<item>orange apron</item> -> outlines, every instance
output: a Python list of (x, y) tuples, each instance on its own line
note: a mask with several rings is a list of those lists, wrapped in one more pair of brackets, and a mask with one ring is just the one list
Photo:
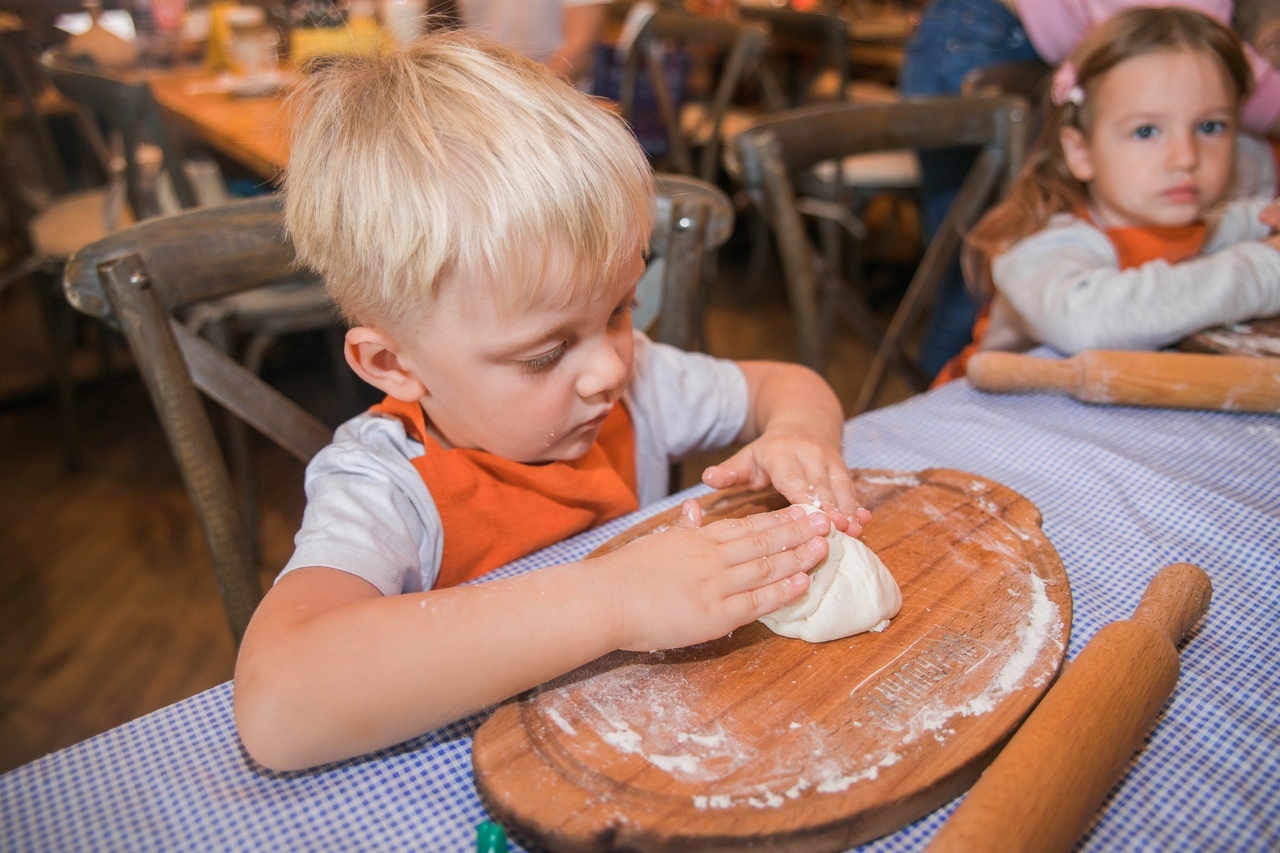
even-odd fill
[(422, 406), (388, 398), (370, 410), (395, 417), (403, 423), (408, 435), (424, 443), (424, 454), (411, 461), (435, 501), (445, 533), (442, 563), (434, 588), (453, 586), (480, 576), (515, 559), (638, 508), (634, 428), (626, 407), (617, 404), (603, 423), (598, 439), (580, 459), (537, 464), (517, 463), (477, 449), (447, 449), (428, 434)]
[[(1172, 264), (1193, 258), (1200, 254), (1207, 239), (1207, 227), (1202, 221), (1185, 226), (1134, 226), (1110, 229), (1101, 229), (1111, 242), (1117, 254), (1120, 269), (1130, 269), (1154, 260), (1164, 260)], [(964, 376), (968, 359), (979, 350), (989, 322), (989, 302), (980, 309), (973, 329), (972, 342), (946, 364), (932, 382), (930, 387), (937, 387), (950, 381)], [(1094, 222), (1087, 212), (1077, 211), (1077, 215)]]

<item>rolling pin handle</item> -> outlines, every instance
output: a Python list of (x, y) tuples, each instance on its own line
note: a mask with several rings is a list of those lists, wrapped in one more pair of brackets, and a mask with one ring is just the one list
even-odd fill
[(987, 351), (974, 354), (966, 363), (966, 376), (972, 385), (982, 391), (995, 392), (1016, 392), (1054, 390), (1074, 394), (1078, 391), (1081, 381), (1078, 362), (1072, 359), (1057, 360), (1001, 351)]
[(1206, 573), (1198, 566), (1186, 562), (1166, 566), (1150, 582), (1134, 613), (1133, 620), (1149, 625), (1167, 636), (1172, 644), (1176, 647), (1206, 611), (1212, 595), (1212, 584)]

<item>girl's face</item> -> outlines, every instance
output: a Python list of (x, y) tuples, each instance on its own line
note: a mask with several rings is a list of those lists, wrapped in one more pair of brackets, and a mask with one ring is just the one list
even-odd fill
[(1101, 227), (1152, 226), (1185, 226), (1198, 220), (1206, 210), (1221, 200), (1227, 189), (1232, 169), (1238, 102), (1228, 76), (1212, 55), (1185, 49), (1171, 49), (1144, 55), (1119, 63), (1099, 79), (1086, 106), (1094, 116), (1088, 136), (1075, 128), (1063, 128), (1061, 140), (1068, 167), (1076, 178), (1086, 185), (1093, 214)]

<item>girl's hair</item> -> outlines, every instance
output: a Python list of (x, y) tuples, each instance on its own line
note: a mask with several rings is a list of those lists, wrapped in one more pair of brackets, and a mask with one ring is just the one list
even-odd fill
[(1268, 21), (1280, 17), (1280, 0), (1235, 0), (1232, 18), (1232, 27), (1246, 44), (1252, 42), (1259, 28)]
[(1008, 196), (984, 215), (967, 236), (962, 261), (969, 286), (983, 298), (991, 294), (990, 262), (1016, 242), (1042, 229), (1053, 215), (1078, 209), (1087, 201), (1086, 188), (1068, 170), (1061, 142), (1061, 129), (1074, 126), (1087, 137), (1091, 131), (1096, 90), (1108, 71), (1132, 58), (1168, 50), (1198, 51), (1216, 59), (1234, 88), (1238, 105), (1247, 97), (1254, 79), (1240, 41), (1234, 32), (1208, 16), (1183, 7), (1134, 7), (1118, 14), (1093, 29), (1064, 62), (1055, 77), (1052, 95), (1046, 102), (1047, 113), (1040, 134)]
[[(301, 261), (322, 275), (335, 303), (350, 322), (392, 331), (412, 330), (444, 288), (461, 287), (514, 310), (542, 299), (571, 300), (607, 280), (646, 247), (653, 219), (653, 177), (647, 159), (623, 121), (537, 63), (475, 33), (437, 30), (405, 47), (381, 54), (340, 58), (309, 72), (292, 99), (294, 136), (284, 185), (286, 225)], [(544, 273), (571, 263), (571, 281)]]

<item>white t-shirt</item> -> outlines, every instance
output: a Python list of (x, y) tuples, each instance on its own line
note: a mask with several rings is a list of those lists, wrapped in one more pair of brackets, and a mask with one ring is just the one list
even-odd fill
[[(427, 590), (433, 586), (441, 564), (445, 533), (435, 503), (411, 460), (424, 454), (422, 444), (408, 437), (400, 420), (366, 412), (344, 423), (327, 446), (308, 465), (305, 478), (307, 504), (293, 554), (280, 576), (301, 567), (318, 566), (340, 569), (367, 580), (386, 595)], [(654, 343), (636, 331), (633, 377), (623, 398), (634, 424), (639, 505), (644, 506), (667, 496), (669, 462), (698, 452), (731, 444), (747, 421), (748, 399), (746, 379), (735, 363)]]

